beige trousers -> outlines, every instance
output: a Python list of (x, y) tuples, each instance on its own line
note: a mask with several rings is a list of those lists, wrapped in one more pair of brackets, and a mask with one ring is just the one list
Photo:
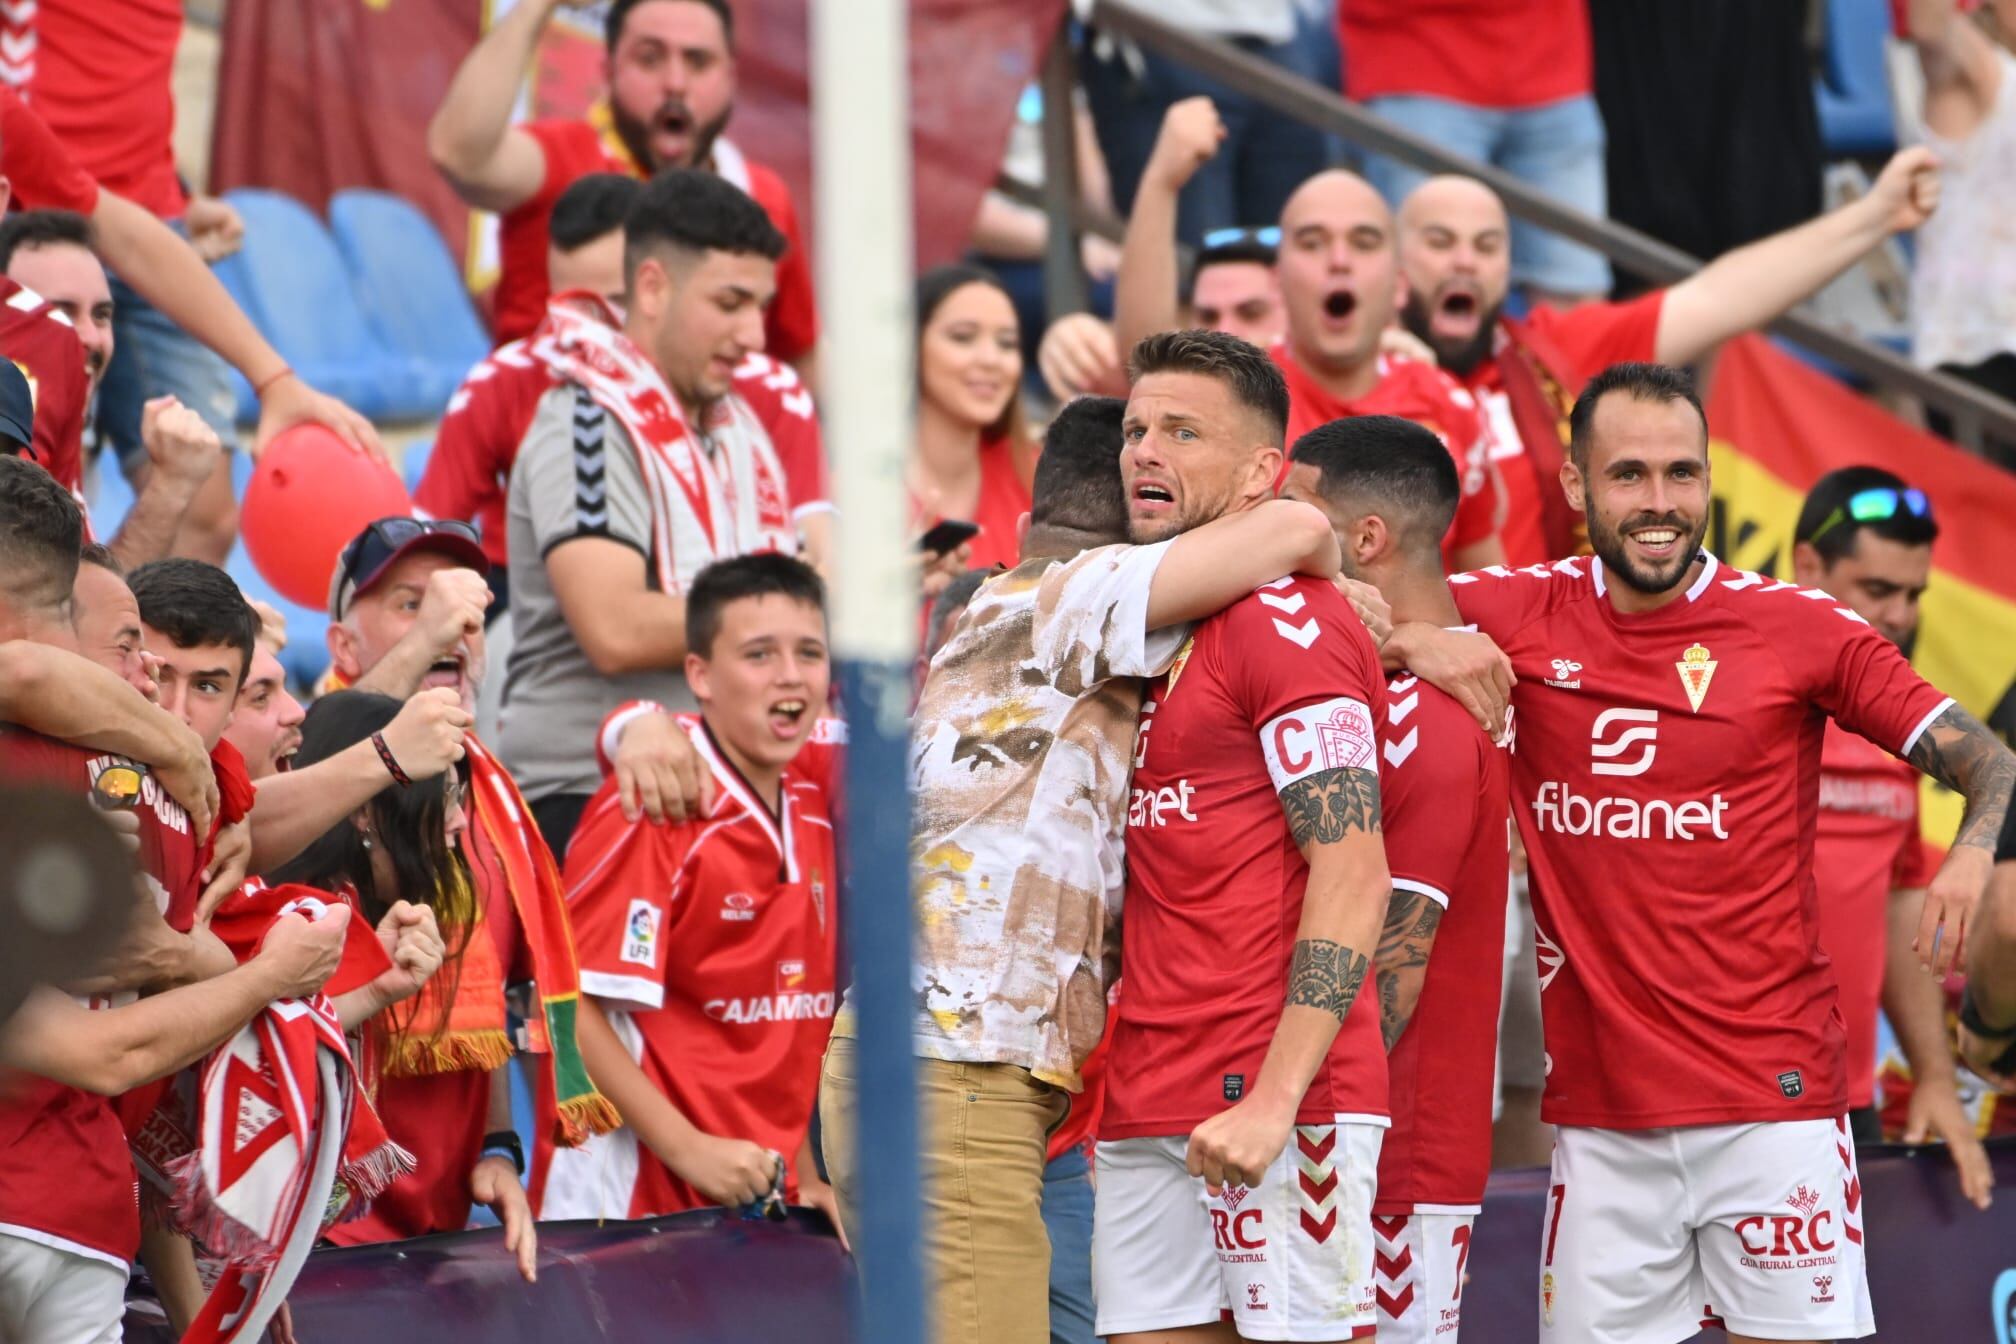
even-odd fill
[[(1049, 1243), (1040, 1212), (1048, 1133), (1064, 1118), (1068, 1096), (1017, 1066), (919, 1059), (924, 1217), (924, 1274), (935, 1344), (1048, 1344)], [(846, 1226), (854, 1227), (858, 1210), (856, 1041), (838, 1036), (830, 1042), (823, 1066), (819, 1101), (825, 1159)]]

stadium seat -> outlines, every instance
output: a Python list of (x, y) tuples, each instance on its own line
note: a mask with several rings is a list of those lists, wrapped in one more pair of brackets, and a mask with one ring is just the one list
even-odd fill
[[(386, 350), (374, 335), (355, 294), (342, 255), (322, 223), (302, 204), (278, 192), (247, 188), (227, 193), (245, 221), (245, 247), (216, 267), (220, 277), (265, 336), (303, 379), (374, 419), (430, 414), (420, 398), (419, 381), (403, 361)], [(250, 389), (238, 383), (241, 419), (249, 412)]]
[(470, 368), (487, 354), (491, 343), (474, 309), (456, 261), (427, 217), (403, 198), (384, 192), (358, 189), (338, 192), (328, 206), (331, 230), (349, 270), (357, 298), (381, 346), (410, 365), (426, 417), (437, 416)]
[(108, 542), (114, 536), (135, 501), (135, 494), (114, 455), (108, 451), (100, 455), (91, 473), (87, 491), (87, 501), (92, 534), (99, 542)]
[(401, 452), (402, 475), (409, 495), (415, 493), (426, 470), (433, 446), (433, 440), (418, 440), (406, 445)]
[(1829, 158), (1886, 155), (1897, 148), (1896, 122), (1884, 49), (1892, 26), (1889, 0), (1827, 0), (1824, 22), (1825, 36), (1820, 72), (1816, 79), (1815, 96), (1823, 145)]

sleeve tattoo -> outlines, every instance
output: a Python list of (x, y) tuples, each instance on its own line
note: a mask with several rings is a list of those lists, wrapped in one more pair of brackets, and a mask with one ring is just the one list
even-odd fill
[(1368, 957), (1348, 947), (1328, 940), (1304, 939), (1294, 944), (1287, 1001), (1288, 1005), (1314, 1007), (1330, 1013), (1341, 1022), (1355, 999), (1369, 967)]
[[(1409, 1020), (1443, 911), (1442, 905), (1419, 892), (1395, 888), (1390, 895), (1385, 923), (1375, 956), (1383, 1038), (1389, 1053)], [(1411, 982), (1414, 992), (1403, 1009), (1399, 999), (1403, 981)]]
[(1965, 796), (1966, 808), (1955, 843), (1994, 851), (2010, 805), (2012, 786), (2016, 786), (2016, 756), (1986, 727), (1956, 704), (1949, 707), (1921, 733), (1908, 758), (1912, 766)]
[(1354, 831), (1377, 833), (1381, 830), (1377, 770), (1341, 767), (1321, 771), (1293, 782), (1278, 795), (1296, 845), (1335, 843)]

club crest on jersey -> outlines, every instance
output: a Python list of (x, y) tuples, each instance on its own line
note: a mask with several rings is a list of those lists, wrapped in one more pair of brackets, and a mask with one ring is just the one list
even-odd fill
[(1719, 662), (1710, 656), (1710, 650), (1697, 642), (1685, 650), (1680, 661), (1675, 664), (1692, 710), (1698, 713), (1708, 691)]
[(1543, 678), (1544, 684), (1561, 689), (1580, 689), (1579, 673), (1583, 666), (1580, 662), (1565, 658), (1555, 658), (1550, 661), (1554, 677)]
[(1193, 651), (1194, 637), (1185, 640), (1169, 669), (1164, 696), (1174, 689)]
[(1556, 1285), (1554, 1277), (1550, 1271), (1543, 1274), (1541, 1291), (1544, 1323), (1550, 1327), (1553, 1323), (1553, 1314), (1556, 1298)]

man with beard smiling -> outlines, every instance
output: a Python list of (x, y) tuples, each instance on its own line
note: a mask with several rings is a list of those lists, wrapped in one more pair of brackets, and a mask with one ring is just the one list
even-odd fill
[(1867, 194), (1803, 225), (1734, 250), (1679, 283), (1622, 303), (1592, 302), (1566, 310), (1537, 304), (1521, 319), (1503, 313), (1510, 277), (1510, 226), (1502, 201), (1483, 183), (1463, 176), (1431, 177), (1404, 199), (1399, 212), (1399, 258), (1407, 289), (1400, 320), (1433, 350), (1442, 368), (1478, 399), (1490, 427), (1491, 457), (1504, 506), (1501, 531), (1507, 563), (1516, 566), (1548, 561), (1583, 550), (1579, 521), (1553, 483), (1562, 463), (1568, 410), (1586, 379), (1615, 361), (1691, 364), (1725, 340), (1773, 321), (1833, 280), (1891, 235), (1917, 228), (1930, 216), (1938, 172), (1930, 151), (1918, 146), (1895, 155)]
[(727, 0), (613, 0), (605, 20), (607, 95), (581, 120), (559, 118), (509, 125), (520, 83), (547, 23), (564, 0), (520, 0), (465, 58), (429, 127), (428, 148), (437, 166), (469, 205), (500, 214), (501, 272), (497, 287), (494, 333), (499, 344), (525, 336), (537, 324), (547, 304), (547, 224), (556, 199), (576, 179), (591, 172), (623, 172), (643, 179), (667, 167), (701, 168), (719, 174), (758, 200), (789, 244), (778, 266), (776, 299), (766, 315), (768, 353), (807, 371), (817, 334), (809, 254), (802, 241), (790, 192), (777, 173), (750, 159), (723, 136), (734, 100), (733, 14)]
[[(1459, 613), (1500, 645), (1513, 663), (1517, 748), (1511, 760), (1514, 809), (1530, 861), (1547, 1062), (1543, 1119), (1558, 1126), (1542, 1250), (1541, 1339), (1674, 1344), (1697, 1333), (1706, 1307), (1735, 1340), (1852, 1338), (1874, 1333), (1864, 1268), (1861, 1196), (1848, 1120), (1847, 1061), (1833, 973), (1818, 940), (1812, 838), (1824, 728), (1833, 718), (1967, 796), (1966, 814), (1945, 863), (1928, 884), (1913, 946), (1920, 962), (1941, 975), (1956, 961), (1986, 883), (2016, 774), (2016, 758), (1979, 722), (1913, 673), (1896, 646), (1824, 592), (1729, 569), (1703, 550), (1710, 491), (1707, 424), (1689, 374), (1665, 365), (1616, 364), (1595, 377), (1575, 403), (1562, 489), (1587, 520), (1594, 557), (1452, 578)], [(1406, 664), (1421, 645), (1455, 637), (1417, 622), (1396, 628), (1384, 654)], [(1814, 1294), (1815, 1270), (1832, 1279), (1832, 1293)]]

